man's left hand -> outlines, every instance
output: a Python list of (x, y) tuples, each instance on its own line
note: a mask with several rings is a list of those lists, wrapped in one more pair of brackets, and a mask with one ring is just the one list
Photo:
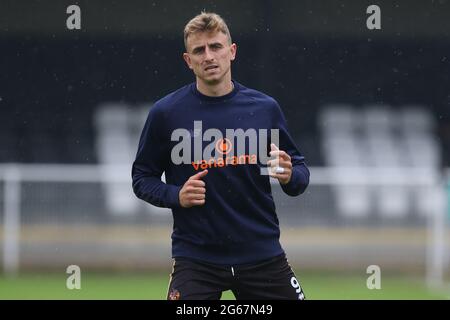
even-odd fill
[(267, 166), (269, 167), (269, 176), (273, 177), (279, 180), (280, 184), (286, 184), (290, 181), (292, 173), (292, 166), (291, 157), (284, 151), (279, 149), (276, 145), (272, 143), (271, 146), (270, 156), (276, 158), (267, 162)]

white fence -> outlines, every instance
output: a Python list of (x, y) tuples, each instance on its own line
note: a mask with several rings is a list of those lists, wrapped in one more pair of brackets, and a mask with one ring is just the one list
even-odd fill
[[(321, 168), (315, 167), (311, 169), (310, 186), (304, 195), (294, 198), (283, 195), (276, 181), (272, 181), (272, 188), (281, 224), (287, 229), (285, 241), (296, 262), (295, 253), (304, 258), (298, 260), (300, 264), (307, 260), (313, 264), (339, 264), (339, 259), (350, 261), (345, 257), (337, 257), (346, 252), (352, 255), (364, 245), (380, 244), (379, 231), (392, 227), (411, 230), (398, 247), (385, 241), (386, 248), (393, 250), (385, 259), (400, 259), (402, 248), (418, 241), (413, 239), (423, 229), (425, 234), (422, 253), (422, 242), (417, 246), (417, 259), (410, 259), (407, 263), (420, 265), (422, 254), (425, 260), (424, 267), (429, 284), (442, 283), (448, 265), (447, 222), (448, 205), (447, 184), (448, 176), (431, 169), (385, 168)], [(140, 214), (152, 218), (144, 223), (171, 228), (170, 210), (150, 206), (135, 198), (131, 189), (131, 166), (73, 165), (33, 165), (5, 164), (0, 166), (1, 199), (3, 203), (3, 239), (2, 258), (4, 272), (9, 275), (17, 274), (20, 266), (22, 228), (31, 225), (113, 225), (117, 228), (143, 224), (141, 220), (135, 218)], [(337, 242), (330, 230), (343, 230), (347, 233), (356, 230), (365, 230), (364, 244), (349, 241), (341, 252), (335, 248)], [(301, 229), (301, 235), (319, 233), (318, 228), (325, 228), (328, 241), (324, 244), (323, 236), (318, 236), (317, 242), (303, 239), (296, 230)], [(168, 253), (170, 238), (164, 238), (160, 257)], [(332, 263), (324, 258), (331, 253), (336, 255)], [(31, 253), (36, 247), (31, 245), (27, 250)], [(374, 230), (378, 232), (376, 238), (371, 239)], [(152, 259), (158, 259), (158, 255), (151, 253)], [(370, 254), (367, 261), (376, 255)], [(122, 242), (128, 241), (123, 237)]]

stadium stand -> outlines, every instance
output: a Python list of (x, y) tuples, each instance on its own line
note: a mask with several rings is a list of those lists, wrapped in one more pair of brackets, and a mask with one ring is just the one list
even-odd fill
[[(394, 169), (409, 167), (424, 169), (429, 169), (431, 173), (438, 174), (440, 167), (441, 149), (435, 142), (434, 129), (436, 125), (431, 114), (424, 106), (402, 107), (396, 110), (388, 106), (369, 105), (358, 108), (350, 105), (326, 105), (322, 110), (319, 117), (319, 124), (322, 134), (325, 163), (332, 167), (343, 167), (357, 169), (383, 168)], [(336, 196), (340, 213), (355, 218), (367, 217), (371, 211), (377, 211), (381, 217), (394, 219), (401, 218), (412, 213), (411, 201), (419, 201), (419, 213), (427, 213), (432, 204), (429, 192), (417, 187), (409, 189), (404, 186), (372, 186), (366, 185), (345, 187), (345, 180), (344, 187), (336, 185), (334, 192)], [(360, 171), (363, 175), (369, 172)], [(400, 177), (404, 180), (409, 177)]]
[[(420, 167), (427, 163), (435, 167), (450, 165), (450, 142), (449, 137), (450, 117), (447, 101), (448, 91), (444, 84), (450, 72), (449, 63), (441, 63), (440, 54), (450, 48), (444, 43), (432, 42), (419, 45), (413, 41), (396, 41), (386, 40), (368, 43), (354, 39), (306, 38), (293, 35), (273, 40), (270, 54), (256, 58), (245, 53), (261, 48), (262, 38), (236, 35), (242, 54), (235, 62), (234, 77), (244, 84), (264, 91), (276, 98), (283, 109), (290, 129), (309, 166), (333, 165), (338, 166), (365, 166), (377, 163), (399, 162)], [(0, 162), (90, 164), (129, 161), (134, 155), (141, 126), (135, 125), (127, 139), (113, 134), (110, 138), (101, 135), (96, 120), (97, 108), (109, 101), (115, 105), (126, 109), (127, 118), (134, 117), (142, 121), (147, 114), (138, 110), (142, 106), (193, 80), (179, 54), (183, 49), (182, 44), (174, 37), (94, 39), (87, 36), (70, 38), (11, 38), (1, 50), (9, 72), (0, 74)], [(377, 202), (373, 197), (394, 197), (387, 207), (377, 209), (382, 214), (392, 218), (404, 215), (412, 195), (405, 197), (402, 191), (394, 193), (381, 191), (376, 196), (368, 189), (349, 186), (340, 192), (354, 195), (353, 199), (343, 196), (336, 199), (349, 217), (370, 218)], [(312, 207), (321, 212), (328, 211), (318, 199), (313, 200), (316, 194), (313, 186), (306, 201), (311, 209), (305, 213), (305, 221), (316, 221), (318, 216)], [(363, 130), (363, 123), (379, 121), (388, 126), (394, 117), (398, 122), (391, 131), (376, 131), (368, 140)], [(340, 105), (341, 111), (330, 116), (325, 127), (321, 125), (320, 106)], [(389, 105), (390, 115), (383, 119), (375, 113), (363, 115), (362, 111), (369, 106)], [(101, 141), (108, 141), (112, 138), (124, 153), (111, 151), (99, 152)], [(297, 204), (289, 198), (281, 198), (280, 208), (297, 208)], [(91, 193), (100, 198), (105, 197), (105, 187), (92, 186)], [(416, 115), (414, 104), (426, 107), (426, 116)], [(65, 190), (76, 198), (83, 198), (81, 189)], [(414, 197), (424, 205), (431, 200), (424, 197)], [(108, 209), (99, 207), (95, 214), (102, 216)], [(127, 207), (125, 199), (120, 205), (108, 205), (115, 208)], [(419, 60), (425, 63), (419, 70), (414, 62)], [(342, 122), (340, 132), (331, 131)], [(322, 142), (329, 145), (322, 149)], [(329, 139), (321, 140), (327, 134)]]

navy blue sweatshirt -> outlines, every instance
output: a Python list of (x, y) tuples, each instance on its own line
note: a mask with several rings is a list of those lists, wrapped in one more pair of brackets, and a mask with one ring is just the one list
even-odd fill
[[(285, 118), (277, 102), (272, 98), (260, 92), (245, 87), (234, 80), (234, 90), (225, 96), (217, 97), (204, 96), (197, 89), (195, 83), (185, 86), (156, 102), (151, 108), (141, 136), (137, 153), (132, 169), (133, 189), (137, 197), (156, 206), (171, 208), (173, 213), (172, 257), (187, 257), (217, 264), (230, 265), (256, 262), (284, 253), (279, 241), (280, 231), (274, 202), (272, 197), (269, 176), (261, 174), (260, 168), (266, 165), (259, 162), (241, 161), (227, 153), (226, 145), (223, 149), (224, 162), (212, 162), (207, 159), (194, 159), (194, 141), (208, 129), (213, 128), (219, 129), (225, 139), (227, 129), (259, 130), (267, 129), (267, 151), (270, 151), (270, 129), (279, 129), (279, 148), (290, 155), (293, 166), (293, 171), (289, 183), (281, 186), (284, 192), (291, 196), (296, 196), (304, 192), (309, 182), (309, 170), (288, 131)], [(210, 171), (202, 180), (206, 183), (205, 205), (182, 208), (179, 201), (180, 190), (188, 178), (206, 168)], [(182, 141), (171, 134), (176, 130), (181, 128), (192, 135), (185, 143), (191, 142), (191, 155), (192, 161), (180, 163), (173, 160), (173, 148)], [(197, 129), (194, 135), (194, 121), (201, 121), (201, 132)], [(201, 144), (202, 149), (213, 142), (203, 137)], [(160, 179), (165, 171), (165, 183)], [(252, 151), (246, 146), (245, 153)], [(237, 141), (230, 141), (230, 146)]]

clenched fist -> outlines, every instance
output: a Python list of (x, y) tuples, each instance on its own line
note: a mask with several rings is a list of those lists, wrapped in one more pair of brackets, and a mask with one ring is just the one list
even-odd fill
[(179, 193), (179, 197), (180, 205), (185, 208), (190, 208), (188, 207), (203, 205), (205, 202), (205, 195), (206, 191), (205, 186), (205, 182), (201, 180), (208, 172), (208, 170), (204, 170), (190, 177), (186, 182), (181, 189)]
[(270, 160), (266, 163), (269, 167), (269, 175), (279, 180), (280, 184), (286, 184), (290, 181), (292, 173), (292, 166), (291, 157), (284, 151), (279, 149), (276, 145), (272, 143), (271, 146), (270, 156), (275, 157), (275, 160)]

